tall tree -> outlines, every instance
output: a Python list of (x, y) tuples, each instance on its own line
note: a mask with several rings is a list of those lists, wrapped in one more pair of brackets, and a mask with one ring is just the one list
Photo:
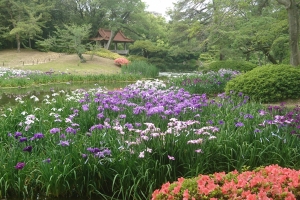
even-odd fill
[(129, 22), (130, 15), (134, 13), (135, 12), (141, 12), (145, 9), (145, 5), (140, 1), (142, 0), (114, 0), (106, 1), (104, 0), (102, 4), (107, 11), (107, 18), (109, 21), (109, 27), (111, 30), (111, 35), (106, 47), (108, 49), (113, 39), (117, 33), (122, 27), (123, 26)]
[(82, 63), (86, 62), (82, 54), (87, 51), (88, 42), (87, 44), (86, 42), (90, 34), (91, 26), (90, 24), (86, 25), (81, 25), (81, 26), (72, 24), (74, 25), (65, 25), (62, 29), (57, 27), (57, 31), (55, 32), (54, 47), (59, 47), (57, 48), (62, 49), (65, 51), (74, 52), (79, 56), (80, 60)]
[(8, 23), (8, 32), (2, 36), (6, 37), (4, 38), (9, 38), (14, 35), (17, 45), (17, 51), (20, 52), (21, 43), (23, 39), (31, 39), (42, 33), (42, 27), (44, 23), (45, 18), (43, 18), (42, 12), (46, 9), (48, 9), (48, 7), (35, 1), (31, 1), (9, 0), (0, 0), (0, 7), (5, 6), (5, 14), (2, 14), (2, 16), (5, 16)]
[(290, 53), (290, 64), (294, 66), (298, 66), (300, 65), (300, 61), (299, 42), (299, 6), (300, 2), (296, 0), (277, 0), (278, 3), (285, 6), (286, 9), (288, 14), (289, 32)]

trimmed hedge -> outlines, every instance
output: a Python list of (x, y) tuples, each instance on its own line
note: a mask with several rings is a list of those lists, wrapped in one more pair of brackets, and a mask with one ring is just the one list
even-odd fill
[(288, 99), (295, 99), (300, 98), (300, 69), (289, 65), (266, 65), (268, 66), (259, 67), (255, 69), (244, 74), (238, 76), (231, 80), (226, 84), (225, 91), (228, 95), (232, 91), (237, 92), (235, 93), (241, 92), (245, 95), (249, 95), (251, 99), (257, 101), (264, 103), (276, 102)]
[(235, 70), (241, 72), (245, 72), (250, 71), (256, 67), (257, 67), (256, 65), (250, 62), (244, 61), (237, 61), (227, 60), (225, 61), (220, 61), (212, 62), (212, 63), (208, 65), (208, 70), (217, 71), (221, 69), (228, 69)]

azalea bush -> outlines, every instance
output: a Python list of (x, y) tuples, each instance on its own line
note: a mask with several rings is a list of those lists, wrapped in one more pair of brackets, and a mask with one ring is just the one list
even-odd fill
[(216, 72), (212, 71), (205, 73), (200, 72), (200, 73), (188, 75), (183, 75), (175, 77), (170, 78), (168, 81), (168, 85), (175, 85), (183, 88), (191, 93), (199, 93), (197, 94), (205, 93), (211, 95), (216, 95), (216, 94), (224, 92), (226, 84), (228, 81), (240, 74), (240, 72), (231, 70), (229, 69), (220, 69), (220, 70)]
[(119, 66), (127, 65), (129, 62), (130, 61), (125, 58), (118, 58), (114, 60), (114, 63)]
[(152, 195), (152, 200), (183, 199), (187, 200), (190, 199), (194, 200), (199, 199), (264, 199), (292, 199), (297, 200), (300, 196), (300, 170), (296, 170), (288, 168), (284, 168), (277, 165), (269, 165), (271, 166), (261, 167), (253, 171), (245, 171), (241, 173), (234, 171), (227, 174), (225, 172), (221, 172), (208, 175), (199, 175), (198, 177), (189, 179), (179, 178), (178, 181), (172, 183), (168, 182), (162, 185), (161, 189), (156, 189)]
[(259, 166), (274, 164), (295, 169), (300, 168), (299, 127), (299, 107), (289, 112), (282, 105), (278, 110), (275, 106), (267, 107), (249, 101), (249, 97), (241, 93), (237, 96), (229, 96), (223, 93), (218, 95), (218, 100), (211, 99), (205, 94), (193, 94), (180, 87), (170, 86), (159, 80), (152, 81), (138, 81), (118, 91), (108, 91), (102, 88), (95, 88), (90, 90), (56, 91), (41, 98), (34, 96), (27, 100), (17, 97), (15, 107), (8, 105), (0, 109), (0, 154), (0, 198), (8, 198), (16, 196), (23, 198), (62, 197), (66, 198), (81, 197), (86, 198), (95, 196), (102, 199), (150, 199), (152, 193), (164, 183), (175, 181), (181, 177), (194, 177), (200, 174), (211, 174), (222, 171), (227, 172), (235, 170), (241, 171), (246, 166), (253, 169)]

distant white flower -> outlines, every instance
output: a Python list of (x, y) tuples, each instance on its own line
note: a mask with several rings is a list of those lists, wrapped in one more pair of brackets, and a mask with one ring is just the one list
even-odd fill
[(203, 153), (202, 149), (198, 149), (194, 151), (197, 153)]
[(145, 150), (150, 153), (152, 153), (152, 149), (148, 148)]
[(17, 97), (16, 96), (15, 101), (21, 101), (23, 99), (21, 97)]
[(144, 158), (145, 154), (144, 156), (144, 151), (140, 152), (140, 153), (138, 157), (140, 158)]

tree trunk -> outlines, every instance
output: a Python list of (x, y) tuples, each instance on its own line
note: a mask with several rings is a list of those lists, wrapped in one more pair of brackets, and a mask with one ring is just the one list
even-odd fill
[(220, 53), (219, 56), (219, 60), (221, 61), (225, 60), (225, 55), (222, 53)]
[(264, 54), (268, 59), (271, 63), (272, 61), (272, 64), (278, 64), (276, 60), (270, 53), (267, 49), (263, 48), (262, 49), (262, 50)]
[(17, 52), (20, 52), (20, 45), (21, 43), (19, 33), (17, 33), (16, 36), (17, 48)]
[(77, 55), (79, 56), (80, 60), (81, 63), (85, 63), (86, 61), (81, 52), (80, 54), (78, 51)]
[(113, 39), (116, 35), (118, 31), (115, 31), (111, 30), (111, 35), (108, 42), (107, 43), (105, 48), (108, 50), (112, 41), (113, 41)]
[(298, 46), (299, 40), (299, 13), (297, 5), (295, 0), (277, 0), (277, 2), (285, 6), (287, 10), (288, 14), (289, 30), (289, 35), (290, 55), (290, 64), (294, 66), (296, 66), (300, 65), (300, 59), (299, 44)]
[(31, 43), (31, 39), (29, 38), (28, 40), (30, 50), (32, 48)]

